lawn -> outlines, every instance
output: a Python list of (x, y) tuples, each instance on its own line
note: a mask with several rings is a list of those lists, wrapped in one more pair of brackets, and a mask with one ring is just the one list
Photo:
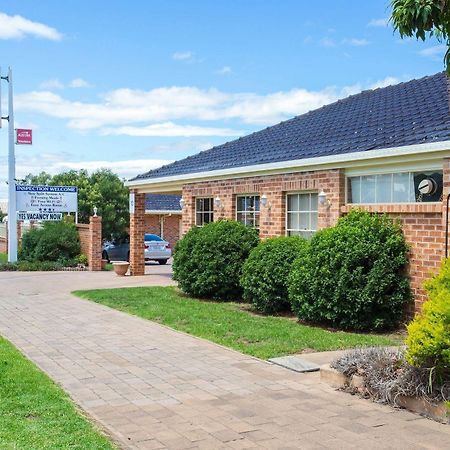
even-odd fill
[(0, 264), (8, 262), (7, 261), (7, 254), (5, 253), (0, 253)]
[(0, 337), (0, 448), (11, 449), (113, 449), (117, 448), (79, 412), (76, 406), (66, 394), (41, 371), (37, 368), (6, 340)]
[(175, 287), (141, 287), (137, 288), (106, 289), (83, 291), (75, 291), (74, 295), (147, 319), (152, 320), (176, 329), (263, 359), (306, 351), (321, 351), (342, 349), (360, 346), (399, 345), (401, 337), (397, 335), (360, 334), (326, 330), (322, 328), (303, 325), (291, 318), (255, 315), (248, 311), (248, 306), (237, 303), (220, 303), (189, 298), (182, 295)]

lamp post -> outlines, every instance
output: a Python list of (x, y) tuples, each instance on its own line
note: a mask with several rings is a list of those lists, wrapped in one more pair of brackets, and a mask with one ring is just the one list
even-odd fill
[[(8, 120), (8, 262), (17, 262), (17, 248), (18, 244), (17, 233), (17, 216), (15, 183), (15, 161), (14, 124), (13, 101), (13, 88), (12, 71), (10, 67), (6, 77), (1, 76), (1, 67), (0, 70), (0, 85), (2, 80), (6, 80), (8, 83), (8, 116), (3, 117), (0, 112), (0, 128), (1, 126), (1, 120)], [(0, 91), (0, 105), (1, 103), (1, 89)]]

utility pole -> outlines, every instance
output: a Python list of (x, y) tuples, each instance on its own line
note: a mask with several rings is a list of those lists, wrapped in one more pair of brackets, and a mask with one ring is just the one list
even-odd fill
[[(0, 69), (0, 85), (2, 80), (6, 80), (9, 86), (8, 93), (8, 116), (2, 118), (0, 112), (0, 128), (1, 126), (1, 119), (8, 120), (8, 220), (7, 224), (8, 228), (8, 262), (17, 262), (17, 249), (18, 245), (17, 230), (17, 216), (15, 183), (15, 156), (14, 127), (13, 98), (13, 86), (12, 71), (10, 67), (6, 77), (1, 76), (1, 67)], [(1, 103), (1, 89), (0, 91), (0, 105)]]

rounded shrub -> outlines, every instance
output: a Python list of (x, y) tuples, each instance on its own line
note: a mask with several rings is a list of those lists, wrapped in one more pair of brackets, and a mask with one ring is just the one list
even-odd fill
[(242, 291), (239, 282), (243, 265), (251, 250), (257, 245), (259, 240), (257, 231), (235, 221), (221, 220), (206, 225), (201, 228), (193, 228), (176, 244), (173, 263), (174, 279), (178, 281), (180, 287), (185, 293), (200, 297), (221, 300), (237, 300), (241, 299)]
[(271, 238), (260, 242), (258, 246), (253, 249), (243, 267), (241, 282), (244, 300), (252, 303), (256, 310), (266, 314), (273, 314), (290, 309), (290, 304), (288, 298), (288, 278), (293, 261), (304, 251), (308, 243), (305, 239), (297, 236), (291, 237), (281, 237)]
[(21, 254), (21, 259), (29, 261), (72, 261), (80, 252), (80, 244), (78, 232), (74, 224), (61, 221), (62, 222), (45, 222), (41, 229), (33, 229), (24, 234), (22, 239)]
[(423, 305), (422, 313), (417, 316), (407, 327), (408, 335), (406, 340), (407, 348), (406, 357), (408, 362), (414, 366), (424, 368), (434, 368), (439, 377), (445, 374), (450, 377), (450, 260), (446, 260), (443, 264), (440, 273), (425, 285), (429, 298)]
[(394, 328), (401, 321), (405, 304), (410, 298), (409, 282), (406, 272), (408, 247), (399, 224), (385, 215), (372, 214), (359, 210), (354, 210), (346, 216), (338, 220), (336, 226), (321, 230), (314, 235), (304, 257), (298, 259), (294, 262), (289, 281), (289, 295), (292, 307), (301, 320), (323, 323), (344, 329), (365, 330), (380, 330)]

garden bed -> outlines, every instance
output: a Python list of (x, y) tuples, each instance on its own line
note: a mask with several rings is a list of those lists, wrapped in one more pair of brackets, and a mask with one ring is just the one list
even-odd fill
[(376, 348), (352, 350), (328, 365), (322, 366), (320, 372), (321, 381), (325, 382), (334, 387), (381, 403), (389, 404), (395, 407), (400, 407), (433, 419), (442, 423), (450, 424), (450, 380), (446, 379), (440, 380), (433, 379), (433, 371), (412, 367), (404, 360), (404, 349)]

